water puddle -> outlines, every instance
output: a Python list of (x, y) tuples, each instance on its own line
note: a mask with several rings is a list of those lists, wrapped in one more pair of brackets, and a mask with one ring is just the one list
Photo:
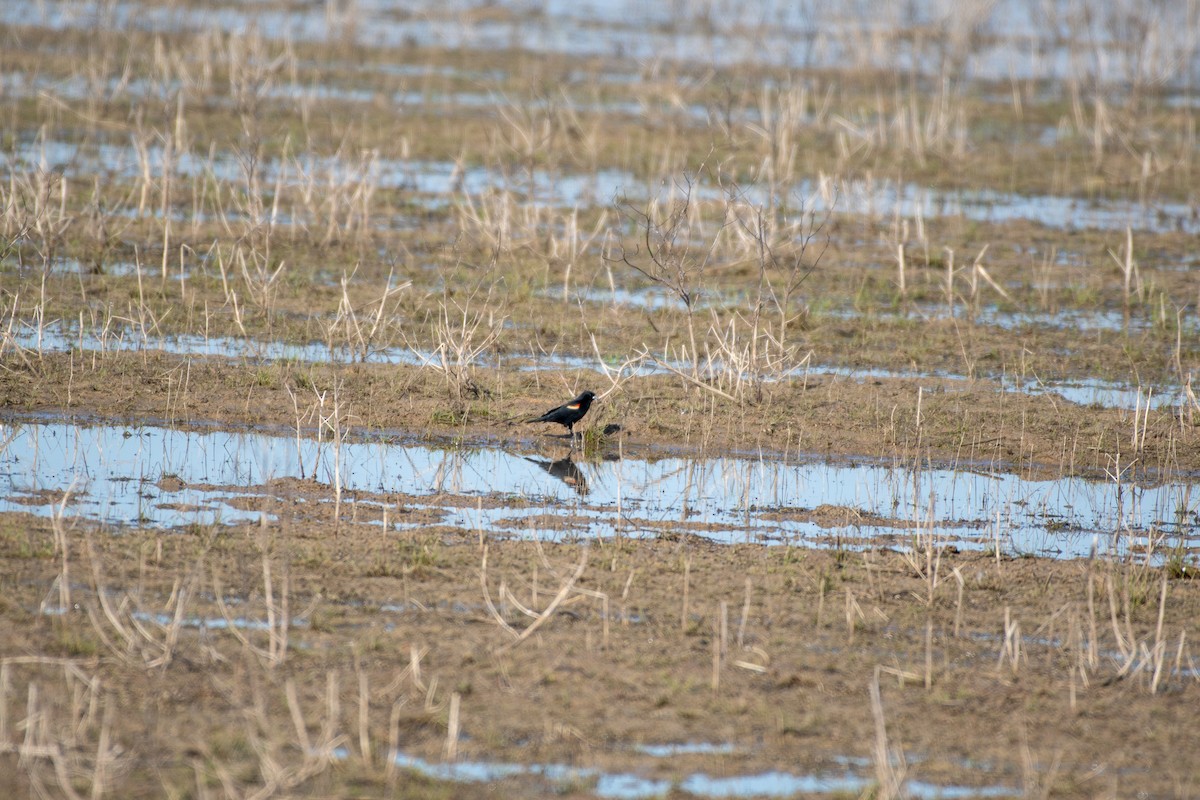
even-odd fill
[(1033, 394), (1056, 395), (1076, 405), (1134, 410), (1147, 408), (1158, 409), (1171, 407), (1186, 402), (1182, 388), (1177, 386), (1151, 387), (1133, 387), (1099, 379), (1081, 379), (1043, 382), (1035, 378), (1015, 383), (1013, 389)]
[[(1038, 480), (982, 468), (916, 467), (874, 462), (831, 463), (814, 459), (650, 458), (613, 452), (600, 461), (574, 460), (559, 439), (538, 439), (559, 453), (535, 456), (493, 447), (475, 449), (361, 440), (343, 444), (339, 451), (310, 439), (259, 431), (181, 430), (158, 426), (92, 425), (45, 420), (9, 420), (0, 427), (0, 511), (77, 516), (119, 526), (171, 527), (257, 521), (281, 496), (291, 498), (297, 489), (272, 481), (313, 477), (326, 484), (337, 478), (348, 495), (341, 504), (345, 518), (371, 518), (398, 532), (437, 523), (502, 536), (551, 540), (696, 535), (727, 543), (752, 542), (820, 547), (919, 546), (923, 543), (1055, 557), (1085, 557), (1093, 553), (1157, 554), (1167, 547), (1200, 547), (1200, 485), (1192, 478), (1141, 484), (1072, 478)], [(289, 506), (295, 514), (321, 504), (330, 513), (332, 491), (317, 487), (316, 497)]]
[[(12, 26), (36, 24), (55, 30), (71, 29), (194, 33), (214, 30), (233, 35), (252, 30), (269, 39), (305, 42), (329, 42), (391, 48), (436, 47), (470, 50), (516, 50), (657, 64), (663, 61), (728, 66), (748, 64), (815, 69), (871, 68), (891, 73), (942, 75), (946, 53), (942, 46), (921, 47), (920, 30), (972, 28), (986, 34), (962, 52), (962, 73), (986, 81), (1026, 80), (1060, 84), (1066, 80), (1128, 81), (1131, 57), (1121, 37), (1085, 38), (1096, 55), (1081, 75), (1077, 55), (1080, 39), (1063, 36), (1054, 16), (1013, 3), (992, 4), (985, 13), (950, 13), (939, 3), (920, 2), (899, 7), (812, 7), (807, 4), (764, 4), (749, 8), (739, 4), (648, 4), (635, 2), (545, 3), (532, 13), (527, 3), (495, 2), (496, 13), (468, 15), (456, 5), (427, 7), (399, 15), (386, 3), (359, 3), (351, 15), (333, 14), (321, 4), (284, 7), (255, 3), (210, 7), (111, 2), (98, 9), (66, 0), (41, 0), (30, 10), (19, 4), (0, 6), (0, 22)], [(1147, 63), (1137, 62), (1138, 74), (1161, 76), (1159, 84), (1187, 95), (1193, 40), (1187, 36), (1192, 21), (1184, 5), (1168, 6), (1153, 18), (1145, 36), (1157, 44)]]
[(704, 742), (687, 742), (685, 743), (653, 744), (645, 744), (639, 745), (634, 748), (637, 752), (658, 758), (668, 758), (681, 755), (729, 755), (737, 752), (737, 748), (732, 743), (719, 744)]
[[(546, 208), (583, 208), (610, 205), (616, 196), (642, 200), (657, 193), (664, 180), (642, 180), (623, 170), (603, 169), (585, 174), (521, 169), (514, 172), (452, 162), (395, 160), (368, 154), (358, 159), (306, 155), (286, 160), (262, 159), (256, 166), (261, 183), (295, 189), (316, 185), (345, 186), (366, 181), (380, 188), (406, 190), (430, 208), (444, 208), (463, 195), (477, 197), (493, 191), (510, 192), (524, 205)], [(1188, 203), (1152, 203), (1046, 195), (1028, 196), (984, 190), (938, 190), (911, 183), (857, 180), (839, 181), (836, 186), (806, 179), (781, 190), (784, 195), (805, 198), (805, 208), (818, 214), (826, 210), (878, 219), (956, 217), (982, 222), (1002, 223), (1025, 219), (1058, 230), (1084, 229), (1200, 232), (1200, 219)], [(2, 171), (51, 170), (76, 178), (98, 175), (139, 180), (147, 166), (158, 177), (166, 164), (161, 144), (148, 144), (141, 154), (133, 145), (110, 143), (73, 143), (39, 138), (15, 143), (0, 154)], [(172, 174), (188, 180), (212, 179), (241, 186), (247, 179), (245, 163), (232, 153), (198, 154), (184, 150), (173, 155), (168, 163)], [(699, 186), (699, 196), (720, 201), (725, 195), (715, 187)], [(748, 187), (745, 197), (760, 204), (768, 199), (758, 188)], [(379, 224), (396, 224), (381, 217)]]
[[(851, 308), (847, 309), (821, 310), (818, 314), (842, 319), (869, 319), (908, 320), (917, 322), (954, 319), (1006, 330), (1044, 329), (1085, 333), (1110, 333), (1145, 332), (1153, 329), (1164, 322), (1141, 315), (1127, 314), (1121, 309), (1094, 308), (1084, 309), (1064, 309), (1057, 311), (1021, 310), (985, 304), (972, 313), (969, 309), (957, 307), (951, 313), (944, 304), (917, 304), (906, 308), (871, 309), (866, 311)], [(1200, 327), (1200, 320), (1190, 314), (1180, 319), (1184, 335), (1194, 335)], [(1168, 324), (1174, 326), (1177, 320), (1171, 319)], [(629, 305), (637, 305), (636, 301), (630, 301)]]
[[(1127, 226), (1136, 231), (1167, 232), (1176, 231), (1192, 233), (1200, 232), (1200, 222), (1189, 203), (1141, 203), (1123, 200), (1087, 199), (1055, 195), (1021, 195), (984, 189), (938, 190), (911, 183), (900, 184), (888, 181), (845, 181), (839, 185), (838, 192), (823, 203), (815, 204), (817, 211), (828, 205), (840, 213), (859, 214), (874, 218), (917, 218), (960, 217), (977, 222), (1002, 223), (1023, 220), (1037, 223), (1048, 228), (1067, 231), (1089, 229), (1123, 231)], [(799, 196), (820, 197), (831, 193), (818, 191), (819, 187), (801, 184)]]
[[(920, 322), (955, 319), (973, 324), (1011, 331), (1041, 329), (1087, 333), (1142, 333), (1163, 325), (1176, 325), (1176, 319), (1166, 321), (1116, 308), (1066, 308), (1056, 311), (1024, 310), (990, 304), (981, 305), (973, 311), (959, 303), (950, 311), (944, 303), (908, 303), (904, 307), (819, 309), (813, 315), (843, 320), (878, 319)], [(573, 303), (586, 303), (649, 310), (684, 310), (677, 294), (657, 286), (619, 287), (578, 286), (564, 293), (560, 287), (539, 291), (541, 297)], [(755, 297), (747, 292), (696, 291), (692, 298), (697, 308), (753, 308)], [(1195, 335), (1200, 329), (1200, 318), (1191, 313), (1179, 319), (1184, 335)]]
[[(418, 366), (441, 365), (440, 355), (432, 351), (402, 346), (368, 346), (364, 349), (321, 342), (302, 343), (192, 334), (158, 335), (126, 327), (112, 327), (85, 333), (77, 326), (55, 321), (38, 326), (15, 320), (9, 331), (0, 330), (0, 355), (13, 346), (34, 354), (60, 353), (75, 350), (82, 352), (128, 352), (159, 351), (175, 355), (239, 359), (257, 363), (286, 362), (307, 364), (328, 363), (366, 363)], [(501, 354), (483, 354), (474, 360), (475, 367), (492, 369), (513, 369), (521, 371), (599, 369), (595, 357), (513, 352)], [(637, 368), (637, 374), (646, 375), (661, 371), (652, 364), (646, 363)]]
[[(1056, 396), (1076, 405), (1133, 410), (1146, 408), (1147, 404), (1154, 409), (1167, 408), (1185, 401), (1183, 390), (1178, 385), (1136, 386), (1095, 378), (1048, 380), (1002, 376), (998, 379), (1001, 391)], [(806, 376), (835, 376), (853, 380), (893, 379), (924, 380), (959, 383), (965, 387), (972, 382), (966, 376), (946, 371), (928, 371), (861, 367), (851, 368), (814, 364), (809, 364), (791, 371), (789, 377), (798, 378)], [(953, 387), (943, 384), (942, 388), (952, 391)]]
[[(682, 310), (682, 303), (676, 294), (658, 287), (618, 288), (578, 287), (565, 294), (566, 301), (573, 303), (585, 302), (600, 305), (609, 305), (652, 310)], [(705, 291), (695, 291), (692, 298), (694, 307), (700, 309), (734, 307), (745, 307), (753, 302), (753, 298), (747, 293)], [(549, 289), (540, 294), (553, 299), (564, 299), (562, 290)]]
[[(607, 205), (618, 195), (643, 196), (649, 192), (646, 183), (621, 170), (602, 169), (589, 173), (565, 173), (542, 170), (518, 170), (514, 172), (448, 161), (394, 160), (367, 153), (356, 160), (307, 154), (284, 160), (265, 158), (255, 164), (257, 178), (262, 184), (296, 191), (318, 186), (344, 186), (366, 182), (379, 188), (409, 191), (428, 208), (445, 208), (461, 195), (480, 196), (493, 191), (510, 192), (528, 206), (574, 208)], [(222, 183), (244, 186), (248, 179), (245, 162), (234, 153), (178, 151), (168, 159), (161, 144), (147, 144), (142, 152), (130, 144), (65, 141), (40, 138), (14, 143), (0, 153), (0, 173), (18, 173), (31, 170), (51, 171), (77, 179), (98, 175), (138, 181), (148, 169), (157, 179), (167, 167), (173, 176), (192, 181), (212, 179)], [(395, 221), (381, 217), (377, 224), (393, 227)], [(300, 218), (285, 220), (274, 214), (274, 222), (296, 221)], [(303, 209), (290, 209), (298, 216)]]
[(52, 321), (40, 327), (18, 323), (2, 342), (38, 354), (77, 350), (87, 352), (126, 352), (159, 351), (176, 355), (244, 359), (256, 362), (341, 363), (364, 362), (420, 366), (436, 360), (434, 354), (404, 347), (369, 348), (365, 351), (321, 342), (301, 343), (191, 334), (157, 335), (125, 327), (114, 327), (85, 333), (78, 327)]
[[(84, 101), (100, 96), (111, 98), (124, 97), (139, 100), (171, 100), (180, 93), (187, 95), (189, 87), (176, 80), (154, 80), (127, 77), (91, 79), (76, 75), (61, 77), (18, 72), (0, 73), (0, 96), (12, 98), (32, 98), (44, 94), (75, 102)], [(501, 100), (493, 93), (462, 91), (398, 91), (389, 93), (369, 88), (358, 88), (318, 83), (292, 83), (265, 87), (259, 95), (264, 98), (289, 101), (329, 101), (360, 104), (384, 102), (397, 107), (444, 107), (448, 109), (478, 108), (496, 105)], [(382, 65), (378, 71), (402, 75), (406, 66), (408, 74), (422, 76), (431, 70), (420, 65)], [(228, 95), (220, 95), (210, 91), (205, 96), (205, 104), (236, 107), (236, 101)], [(447, 69), (442, 74), (467, 76), (474, 74)], [(620, 109), (620, 104), (613, 103), (593, 110)]]
[[(632, 772), (614, 773), (583, 767), (555, 764), (523, 764), (499, 762), (466, 761), (438, 763), (399, 753), (396, 758), (396, 765), (437, 780), (478, 783), (520, 777), (534, 777), (553, 784), (576, 786), (581, 784), (590, 785), (593, 793), (600, 797), (633, 800), (666, 796), (674, 790), (680, 790), (690, 796), (711, 797), (790, 797), (801, 795), (847, 793), (860, 794), (875, 784), (875, 780), (847, 772), (839, 775), (798, 774), (779, 770), (747, 775), (717, 776), (697, 772), (678, 779), (658, 779), (644, 777)], [(1001, 786), (970, 787), (937, 785), (918, 781), (904, 783), (905, 797), (929, 798), (1016, 797), (1020, 792)]]
[[(155, 335), (128, 328), (112, 328), (84, 333), (79, 327), (56, 321), (38, 325), (14, 319), (8, 331), (0, 331), (0, 355), (13, 346), (37, 355), (75, 350), (86, 352), (126, 352), (159, 351), (176, 355), (242, 359), (254, 362), (335, 363), (366, 363), (423, 366), (441, 363), (434, 352), (407, 347), (373, 346), (364, 350), (321, 342), (300, 343), (190, 334)], [(1136, 386), (1094, 378), (1051, 380), (999, 377), (1001, 391), (1056, 395), (1077, 405), (1127, 409), (1164, 408), (1184, 402), (1183, 390), (1178, 385)], [(778, 376), (768, 376), (763, 380), (802, 379), (811, 376), (831, 376), (860, 381), (882, 378), (950, 382), (968, 386), (972, 383), (966, 376), (948, 372), (859, 367), (853, 368), (809, 363)], [(557, 353), (515, 353), (485, 354), (475, 359), (475, 367), (488, 369), (600, 371), (596, 358)], [(653, 361), (644, 361), (625, 369), (626, 374), (644, 376), (666, 373), (666, 368)], [(703, 374), (721, 370), (719, 362), (701, 366)], [(691, 366), (675, 362), (665, 362), (676, 369), (690, 371)]]
[[(188, 628), (200, 630), (220, 630), (235, 629), (243, 631), (269, 632), (275, 629), (267, 619), (251, 618), (243, 616), (217, 617), (203, 617), (195, 615), (185, 615), (177, 619), (174, 615), (161, 612), (132, 611), (130, 617), (140, 622), (152, 624), (164, 629), (175, 627)], [(48, 616), (63, 616), (78, 610), (78, 605), (70, 609), (55, 605), (44, 605), (38, 610), (40, 614)], [(289, 617), (288, 622), (289, 627), (301, 628), (309, 626), (308, 620), (302, 617)], [(88, 590), (74, 587), (71, 594), (75, 597)]]

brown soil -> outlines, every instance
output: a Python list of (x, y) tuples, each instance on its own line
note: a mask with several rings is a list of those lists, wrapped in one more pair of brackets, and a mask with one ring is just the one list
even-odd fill
[[(1197, 366), (1195, 224), (1175, 207), (1195, 201), (1195, 109), (1143, 85), (1068, 90), (1039, 80), (976, 81), (948, 73), (928, 85), (904, 69), (788, 70), (738, 64), (696, 75), (695, 64), (424, 45), (357, 47), (348, 35), (304, 43), (217, 32), (118, 30), (101, 3), (93, 27), (3, 26), (4, 173), (0, 236), (0, 429), (36, 418), (315, 433), (322, 424), (357, 437), (470, 446), (561, 444), (560, 431), (523, 422), (587, 387), (603, 395), (583, 423), (583, 455), (818, 456), (1154, 482), (1200, 474), (1200, 440), (1190, 376)], [(1186, 545), (1168, 564), (1008, 557), (921, 545), (907, 552), (877, 548), (716, 545), (700, 520), (675, 524), (657, 539), (594, 539), (584, 518), (532, 518), (578, 537), (564, 544), (525, 540), (517, 528), (466, 529), (404, 495), (334, 511), (332, 488), (312, 479), (218, 489), (233, 508), (263, 512), (261, 525), (111, 528), (80, 518), (23, 513), (62, 499), (63, 486), (18, 492), (0, 520), (0, 797), (589, 797), (599, 772), (667, 781), (676, 797), (688, 775), (857, 775), (844, 794), (894, 798), (899, 779), (1040, 797), (1188, 797), (1200, 794), (1198, 631), (1200, 589)], [(823, 180), (1057, 196), (1082, 205), (1107, 197), (1160, 210), (1149, 231), (937, 214), (835, 212), (808, 218), (794, 188)], [(39, 351), (20, 336), (49, 326), (90, 345), (181, 335), (369, 349), (481, 346), (501, 368), (298, 363), (143, 352)], [(672, 374), (612, 379), (600, 369), (546, 370), (530, 352), (603, 359), (610, 368), (633, 353), (716, 352), (731, 341), (775, 362), (774, 380), (736, 388)], [(684, 211), (606, 197), (571, 210), (530, 203), (524, 184), (604, 172), (652, 185), (707, 184)], [(427, 159), (513, 178), (510, 188), (429, 196), (357, 174), (362, 153), (416, 167)], [(1089, 407), (999, 385), (1070, 377), (1185, 390), (1158, 411)], [(393, 766), (394, 757), (578, 767), (592, 772), (559, 779), (526, 774), (483, 783), (443, 781)], [(43, 142), (163, 153), (130, 170), (38, 162)], [(589, 289), (646, 287), (652, 247), (668, 301), (661, 309), (580, 299)], [(892, 523), (851, 507), (773, 508), (764, 517), (838, 527)], [(252, 169), (288, 158), (336, 159), (351, 178), (278, 181)], [(960, 47), (950, 26), (871, 32), (872, 48)], [(822, 366), (971, 376), (867, 379), (786, 371), (809, 358)], [(524, 500), (496, 495), (438, 498), (441, 506), (528, 509)], [(771, 213), (718, 198), (732, 185), (770, 195)], [(638, 746), (691, 743), (730, 749), (655, 758)], [(453, 12), (462, 24), (516, 15), (499, 3)], [(384, 531), (382, 508), (412, 530)], [(193, 158), (192, 172), (168, 166), (168, 154)], [(395, 104), (411, 94), (448, 102)]]
[[(609, 425), (620, 425), (619, 437), (628, 447), (716, 453), (811, 454), (933, 460), (1057, 474), (1103, 474), (1119, 465), (1159, 476), (1200, 470), (1197, 428), (1170, 406), (1138, 416), (1138, 448), (1133, 448), (1134, 411), (1080, 406), (1052, 396), (999, 391), (992, 382), (932, 378), (856, 380), (828, 375), (764, 385), (761, 399), (739, 404), (711, 395), (672, 376), (627, 379), (598, 401), (579, 428), (598, 436)], [(588, 369), (568, 373), (471, 370), (477, 396), (462, 398), (433, 370), (405, 366), (252, 364), (216, 358), (197, 359), (149, 352), (137, 354), (55, 354), (27, 364), (13, 363), (0, 376), (0, 406), (11, 412), (63, 414), (125, 421), (156, 420), (185, 425), (195, 423), (315, 430), (313, 410), (322, 394), (331, 409), (335, 389), (342, 411), (341, 425), (353, 435), (439, 436), (483, 443), (560, 435), (560, 426), (526, 426), (522, 421), (587, 387), (603, 394), (612, 384)]]
[[(85, 523), (3, 515), (0, 566), (8, 587), (0, 612), (9, 720), (39, 712), (46, 742), (73, 744), (56, 758), (80, 786), (91, 786), (97, 772), (126, 796), (151, 795), (198, 782), (213, 788), (276, 780), (290, 791), (317, 795), (468, 796), (485, 788), (397, 776), (385, 766), (391, 741), (409, 756), (439, 762), (446, 754), (452, 697), (458, 696), (458, 759), (553, 765), (679, 781), (690, 775), (737, 776), (772, 771), (837, 776), (850, 771), (883, 786), (895, 776), (879, 765), (878, 741), (906, 764), (910, 781), (1078, 797), (1195, 792), (1200, 763), (1177, 742), (1194, 728), (1194, 642), (1200, 602), (1196, 581), (1133, 564), (1017, 559), (949, 550), (849, 552), (712, 544), (688, 524), (663, 539), (543, 545), (444, 525), (436, 513), (409, 510), (415, 533), (384, 533), (356, 508), (334, 524), (330, 488), (315, 481), (279, 480), (266, 487), (219, 487), (233, 504), (280, 520), (253, 527), (110, 531)], [(621, 447), (641, 453), (797, 453), (978, 462), (1048, 475), (1101, 470), (1125, 455), (1133, 415), (951, 381), (817, 379), (772, 386), (761, 402), (737, 406), (673, 378), (631, 378), (588, 415), (587, 430), (619, 423)], [(289, 397), (336, 390), (351, 432), (408, 441), (413, 431), (483, 444), (556, 435), (519, 424), (553, 397), (604, 381), (597, 373), (475, 372), (480, 397), (460, 400), (436, 374), (409, 367), (248, 365), (151, 353), (81, 357), (76, 352), (13, 365), (0, 378), (8, 413), (290, 429), (306, 408)], [(1150, 414), (1140, 465), (1166, 471), (1196, 470), (1194, 432), (1163, 412)], [(594, 776), (565, 783), (526, 775), (496, 785), (506, 795), (588, 795)], [(825, 525), (888, 524), (849, 507), (775, 510), (775, 515)], [(7, 770), (3, 791), (26, 793), (57, 766), (51, 759)], [(637, 746), (698, 742), (733, 746), (733, 752), (652, 758)], [(257, 628), (235, 633), (219, 623), (226, 618), (267, 619), (293, 617), (285, 642)], [(564, 598), (528, 638), (517, 638), (551, 603), (564, 585)], [(181, 620), (208, 619), (210, 629), (170, 628), (177, 611)], [(467, 506), (520, 503), (491, 496), (461, 499)], [(332, 764), (315, 755), (324, 742), (343, 749)], [(882, 715), (873, 712), (869, 689), (879, 681)], [(47, 616), (37, 609), (64, 603), (72, 610)]]
[[(42, 722), (23, 735), (69, 748), (27, 770), (9, 752), (0, 791), (15, 796), (48, 779), (56, 761), (81, 781), (99, 767), (124, 796), (146, 796), (187, 785), (236, 786), (276, 770), (280, 786), (315, 795), (469, 796), (473, 790), (396, 777), (383, 765), (390, 741), (411, 756), (439, 761), (447, 744), (450, 705), (458, 697), (459, 758), (564, 765), (678, 780), (698, 771), (716, 777), (769, 771), (841, 775), (848, 757), (869, 780), (882, 776), (875, 747), (905, 757), (911, 780), (1075, 797), (1191, 794), (1200, 768), (1195, 748), (1179, 746), (1194, 729), (1198, 687), (1192, 645), (1200, 612), (1200, 584), (1132, 566), (944, 552), (911, 558), (886, 550), (861, 553), (715, 545), (694, 536), (555, 545), (495, 540), (447, 527), (396, 536), (371, 525), (333, 524), (326, 511), (276, 525), (172, 532), (108, 532), (81, 523), (57, 534), (47, 521), (10, 514), (3, 519), (0, 558), (7, 588), (0, 606), (8, 726), (36, 712)], [(292, 619), (283, 642), (257, 630), (171, 628), (170, 619), (267, 619), (271, 599), (275, 613)], [(652, 758), (636, 751), (638, 744), (689, 743), (732, 744), (732, 754)], [(564, 786), (527, 777), (502, 790), (505, 794), (587, 795), (589, 782)], [(314, 754), (328, 742), (346, 753), (327, 770)], [(297, 496), (329, 499), (325, 487), (295, 485)], [(517, 604), (548, 614), (534, 632)], [(70, 603), (65, 615), (38, 614), (39, 604)], [(882, 716), (873, 713), (869, 688), (878, 681)], [(69, 598), (55, 578), (69, 569)]]

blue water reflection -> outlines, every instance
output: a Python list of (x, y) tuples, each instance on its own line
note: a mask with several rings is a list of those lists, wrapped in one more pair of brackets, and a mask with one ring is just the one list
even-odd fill
[[(182, 526), (259, 520), (268, 499), (288, 492), (270, 484), (278, 478), (314, 478), (328, 485), (338, 480), (347, 496), (344, 512), (354, 503), (389, 511), (389, 527), (399, 530), (437, 522), (518, 537), (650, 536), (692, 533), (719, 541), (854, 547), (878, 541), (895, 546), (934, 544), (1061, 557), (1200, 545), (1200, 493), (1193, 478), (1144, 485), (1071, 477), (1043, 480), (995, 470), (873, 462), (832, 462), (816, 459), (649, 457), (642, 453), (593, 461), (576, 459), (561, 467), (569, 452), (558, 440), (539, 438), (551, 452), (534, 456), (494, 447), (470, 448), (377, 440), (346, 442), (341, 447), (281, 432), (172, 429), (168, 427), (11, 420), (0, 425), (0, 511), (62, 512), (117, 525)], [(420, 523), (407, 522), (400, 509), (428, 508)]]

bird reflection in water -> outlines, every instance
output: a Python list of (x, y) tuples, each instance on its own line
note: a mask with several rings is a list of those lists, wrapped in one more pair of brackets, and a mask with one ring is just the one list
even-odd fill
[(529, 457), (525, 457), (526, 460), (539, 466), (548, 473), (571, 487), (580, 495), (586, 495), (588, 491), (588, 484), (584, 473), (569, 455), (557, 460), (549, 460)]
[[(561, 458), (553, 460), (523, 456), (528, 461), (539, 466), (548, 473), (571, 487), (581, 496), (586, 495), (590, 489), (584, 471), (571, 459), (575, 449), (572, 441), (572, 448)], [(609, 441), (623, 431), (621, 424), (609, 423), (601, 432), (602, 442)], [(609, 449), (604, 453), (594, 453), (589, 460), (616, 461), (621, 457), (619, 451)]]

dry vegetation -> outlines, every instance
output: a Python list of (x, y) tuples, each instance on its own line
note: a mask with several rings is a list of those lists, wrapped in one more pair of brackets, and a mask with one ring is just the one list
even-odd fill
[[(587, 386), (601, 394), (580, 459), (597, 465), (622, 453), (783, 458), (799, 453), (1095, 479), (1122, 498), (1127, 482), (1181, 484), (1183, 536), (1159, 556), (1055, 560), (956, 550), (919, 531), (890, 547), (716, 545), (686, 528), (648, 540), (588, 537), (542, 544), (429, 516), (400, 496), (347, 494), (338, 472), (264, 487), (228, 487), (230, 506), (262, 512), (261, 525), (113, 526), (78, 511), (76, 488), (36, 479), (38, 467), (6, 457), (10, 499), (0, 531), (0, 794), (31, 797), (546, 796), (611, 794), (610, 778), (635, 773), (645, 794), (716, 793), (694, 776), (831, 775), (823, 791), (884, 798), (920, 793), (925, 784), (1037, 797), (1193, 796), (1199, 789), (1195, 715), (1197, 398), (1197, 174), (1195, 9), (1063, 3), (962, 4), (946, 15), (809, 7), (830, 25), (801, 26), (778, 10), (732, 26), (717, 6), (676, 4), (680, 18), (637, 25), (462, 3), (419, 13), (327, 3), (222, 8), (169, 2), (45, 5), (0, 23), (0, 406), (4, 434), (46, 418), (277, 431), (336, 448), (359, 437), (538, 450), (522, 418)], [(458, 761), (563, 767), (493, 773), (493, 785), (443, 780), (430, 764)], [(558, 29), (614, 46), (585, 53), (542, 51), (524, 37)], [(1080, 401), (1069, 381), (1111, 383), (1136, 399), (1113, 407)], [(833, 530), (867, 523), (841, 508), (790, 510)], [(712, 743), (718, 751), (652, 756), (641, 745)], [(995, 77), (987, 59), (1018, 49), (1020, 66)], [(399, 533), (385, 523), (392, 511), (417, 523)], [(321, 31), (301, 37), (271, 14)], [(1028, 12), (1031, 36), (1005, 28)]]
[[(435, 763), (443, 758), (569, 765), (581, 770), (577, 785), (525, 776), (503, 791), (515, 794), (586, 794), (600, 774), (635, 770), (654, 781), (786, 769), (838, 776), (845, 755), (860, 758), (876, 794), (903, 777), (946, 785), (1003, 786), (1018, 794), (1121, 795), (1131, 783), (1165, 793), (1192, 786), (1198, 765), (1176, 742), (1193, 723), (1195, 582), (1171, 580), (1159, 569), (934, 551), (917, 556), (881, 551), (855, 554), (754, 546), (715, 546), (695, 537), (553, 546), (477, 539), (468, 532), (435, 527), (399, 539), (360, 523), (331, 536), (331, 518), (260, 527), (113, 534), (84, 525), (62, 527), (19, 515), (6, 522), (2, 552), (15, 588), (5, 596), (5, 626), (23, 642), (4, 657), (6, 739), (16, 785), (155, 795), (170, 786), (197, 796), (306, 793), (414, 796), (471, 791), (433, 786), (391, 767), (398, 752)], [(638, 755), (635, 747), (665, 742), (733, 743), (728, 756), (663, 760)], [(43, 607), (75, 610), (47, 617)]]

